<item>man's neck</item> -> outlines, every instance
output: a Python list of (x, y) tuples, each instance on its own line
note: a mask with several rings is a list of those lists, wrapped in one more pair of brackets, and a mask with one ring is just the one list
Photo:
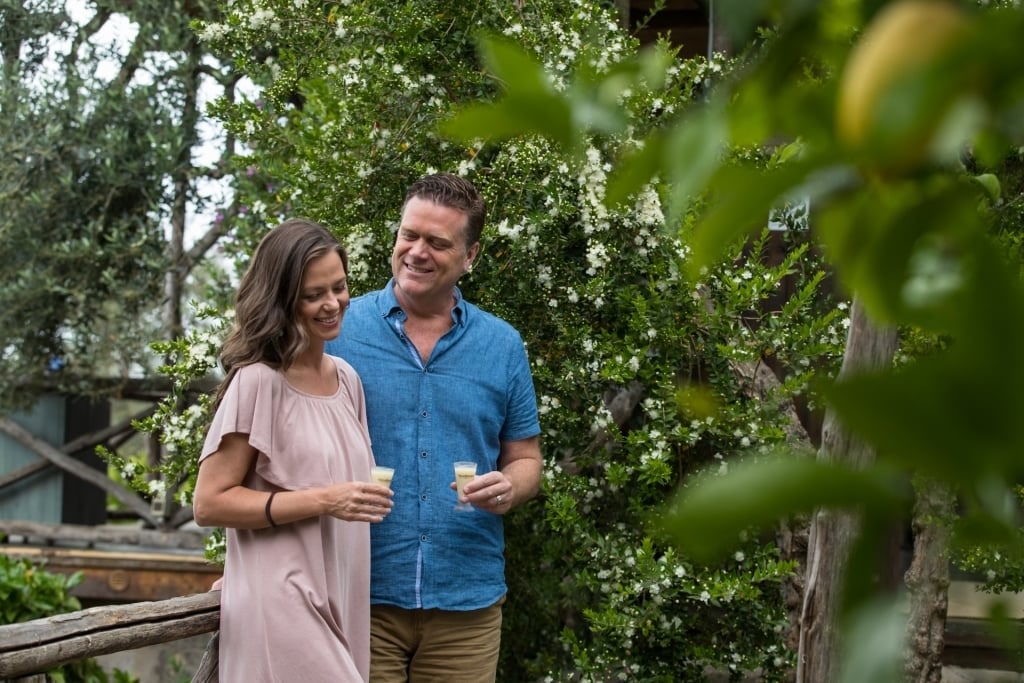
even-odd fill
[(405, 312), (407, 317), (425, 321), (438, 318), (450, 319), (452, 311), (457, 303), (457, 297), (453, 289), (447, 296), (426, 299), (419, 297), (411, 297), (396, 288), (395, 294), (399, 304)]

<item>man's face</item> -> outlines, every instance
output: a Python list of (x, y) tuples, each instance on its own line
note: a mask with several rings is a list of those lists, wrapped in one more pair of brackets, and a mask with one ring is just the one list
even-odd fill
[(479, 244), (465, 245), (466, 214), (459, 210), (414, 197), (408, 201), (403, 212), (392, 255), (392, 271), (399, 294), (426, 305), (447, 302), (458, 279), (469, 269), (479, 249)]

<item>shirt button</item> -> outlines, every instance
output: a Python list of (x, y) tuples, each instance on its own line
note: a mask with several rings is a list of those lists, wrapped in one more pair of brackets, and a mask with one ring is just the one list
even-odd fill
[(427, 417), (428, 414), (427, 411), (422, 411), (421, 413), (421, 417)]
[(427, 494), (422, 494), (421, 496), (421, 500), (427, 501)]
[(428, 540), (428, 536), (426, 535), (421, 535), (420, 540), (425, 542)]
[(423, 451), (422, 453), (421, 451), (421, 458), (426, 458), (428, 457), (428, 453), (427, 451)]

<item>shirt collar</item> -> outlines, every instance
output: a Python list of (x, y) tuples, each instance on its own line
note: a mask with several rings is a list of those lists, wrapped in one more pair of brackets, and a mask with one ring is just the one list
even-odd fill
[[(404, 311), (401, 307), (394, 292), (394, 278), (391, 278), (384, 289), (383, 294), (380, 300), (380, 313), (385, 319), (390, 319), (399, 314), (404, 319), (406, 315)], [(461, 326), (465, 324), (466, 312), (466, 305), (460, 289), (456, 286), (453, 290), (453, 294), (455, 301), (452, 313), (453, 323)]]

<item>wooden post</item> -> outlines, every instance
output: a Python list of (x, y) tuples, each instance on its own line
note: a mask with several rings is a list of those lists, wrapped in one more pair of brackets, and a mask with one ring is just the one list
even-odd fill
[(208, 643), (198, 667), (190, 683), (217, 683), (219, 676), (219, 630), (213, 634), (213, 635)]

